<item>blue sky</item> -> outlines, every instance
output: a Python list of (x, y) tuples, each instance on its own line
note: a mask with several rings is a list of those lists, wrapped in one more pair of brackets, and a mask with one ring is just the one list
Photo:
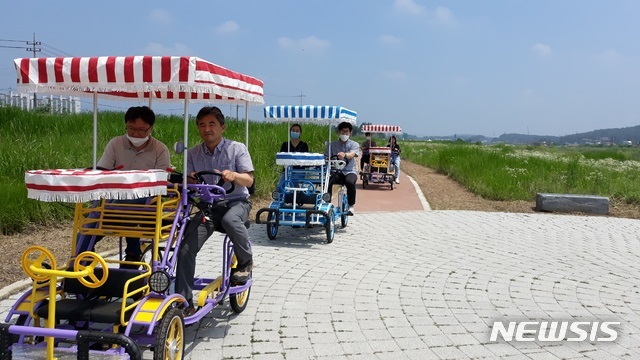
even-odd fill
[[(339, 105), (357, 111), (359, 121), (402, 126), (404, 131), (418, 136), (431, 135), (529, 133), (539, 135), (563, 135), (603, 128), (626, 127), (640, 124), (640, 20), (640, 1), (632, 0), (530, 0), (458, 1), (388, 0), (152, 1), (3, 1), (0, 5), (0, 40), (31, 40), (33, 35), (45, 44), (39, 56), (193, 55), (264, 81), (265, 105)], [(31, 56), (25, 49), (0, 48), (0, 93), (6, 93), (16, 80), (12, 59)], [(181, 114), (181, 105), (164, 105), (155, 109), (160, 112)], [(261, 107), (250, 107), (249, 118), (262, 121)], [(100, 109), (124, 108), (136, 104), (116, 103)], [(0, 41), (3, 46), (27, 46), (20, 43)], [(235, 116), (235, 107), (226, 107), (231, 116)]]

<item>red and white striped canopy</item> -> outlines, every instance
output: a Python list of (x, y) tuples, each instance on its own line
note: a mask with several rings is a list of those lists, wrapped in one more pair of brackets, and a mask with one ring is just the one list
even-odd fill
[(390, 125), (382, 125), (364, 124), (366, 125), (362, 125), (362, 132), (381, 133), (385, 133), (402, 134), (402, 130), (400, 126)]
[(106, 56), (100, 57), (19, 58), (14, 60), (17, 76), (18, 90), (25, 92), (39, 92), (53, 94), (62, 94), (78, 96), (87, 96), (97, 92), (101, 97), (139, 99), (150, 98), (164, 100), (188, 99), (194, 101), (217, 101), (246, 102), (263, 104), (263, 82), (256, 78), (233, 71), (196, 57), (160, 56)]

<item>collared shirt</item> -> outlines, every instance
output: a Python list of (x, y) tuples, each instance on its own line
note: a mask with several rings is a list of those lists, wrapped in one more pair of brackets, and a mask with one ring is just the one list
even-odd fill
[[(353, 173), (357, 175), (355, 158), (359, 156), (359, 144), (354, 141), (349, 139), (346, 143), (343, 143), (339, 140), (330, 143), (330, 150), (331, 156), (333, 156), (340, 152), (348, 153), (353, 152), (356, 157), (346, 160), (346, 164), (342, 171), (345, 175), (349, 173)], [(329, 148), (328, 146), (325, 152), (325, 157), (329, 157)]]
[(123, 135), (112, 138), (106, 146), (102, 156), (98, 162), (97, 166), (109, 169), (113, 169), (122, 166), (122, 170), (142, 170), (157, 169), (166, 170), (170, 165), (170, 157), (168, 147), (157, 139), (150, 137), (147, 146), (141, 150), (137, 151), (126, 137), (127, 136)]
[[(246, 173), (253, 172), (254, 169), (250, 155), (245, 145), (238, 142), (223, 138), (216, 147), (213, 154), (210, 152), (204, 143), (195, 146), (188, 150), (187, 157), (187, 167), (188, 173), (201, 171), (228, 170), (240, 173)], [(247, 187), (234, 184), (235, 188), (233, 192), (226, 195), (228, 200), (243, 198), (245, 199), (249, 197), (249, 192)]]

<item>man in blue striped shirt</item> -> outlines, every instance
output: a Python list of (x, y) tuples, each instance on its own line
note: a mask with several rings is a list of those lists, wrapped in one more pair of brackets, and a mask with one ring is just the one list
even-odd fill
[[(186, 231), (186, 236), (179, 249), (175, 288), (177, 293), (182, 294), (189, 302), (191, 306), (185, 309), (185, 315), (192, 315), (195, 311), (192, 300), (197, 253), (211, 235), (218, 225), (222, 226), (233, 244), (238, 264), (231, 277), (232, 283), (243, 284), (250, 278), (253, 265), (251, 248), (249, 242), (249, 235), (245, 224), (248, 220), (251, 204), (248, 199), (250, 194), (248, 188), (252, 186), (254, 181), (252, 161), (247, 148), (244, 144), (223, 138), (222, 135), (226, 128), (224, 116), (219, 108), (213, 106), (201, 108), (196, 117), (196, 121), (199, 133), (203, 142), (188, 150), (187, 167), (190, 177), (194, 177), (196, 172), (205, 171), (217, 171), (221, 173), (224, 181), (234, 183), (235, 187), (234, 191), (226, 195), (227, 209), (221, 219), (220, 224), (208, 221), (196, 223), (192, 221)], [(205, 175), (206, 182), (213, 184), (217, 182), (206, 178), (214, 175)]]

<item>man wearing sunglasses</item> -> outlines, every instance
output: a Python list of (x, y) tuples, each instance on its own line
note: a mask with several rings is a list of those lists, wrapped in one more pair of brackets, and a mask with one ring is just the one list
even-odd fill
[[(103, 154), (97, 164), (98, 168), (108, 169), (133, 170), (167, 169), (170, 165), (170, 157), (168, 148), (165, 144), (151, 136), (155, 120), (155, 113), (147, 106), (130, 107), (124, 115), (126, 133), (111, 139), (106, 146)], [(142, 253), (139, 238), (126, 238), (125, 261), (140, 261)], [(77, 241), (77, 253), (89, 250), (93, 251), (96, 243), (101, 240), (102, 236), (96, 236), (94, 242), (90, 241), (92, 237), (79, 235)], [(131, 200), (114, 200), (113, 202), (132, 204), (145, 204), (149, 198), (142, 198)]]

